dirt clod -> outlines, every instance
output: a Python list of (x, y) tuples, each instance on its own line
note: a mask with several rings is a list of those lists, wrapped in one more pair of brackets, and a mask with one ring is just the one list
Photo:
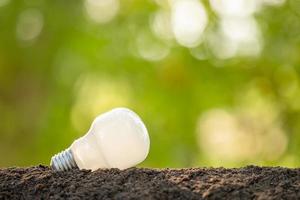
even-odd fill
[(25, 168), (14, 168), (0, 169), (0, 199), (123, 199), (226, 199), (300, 199), (300, 169), (291, 169), (276, 167), (261, 167), (251, 166), (235, 169), (215, 168), (164, 169), (131, 168), (126, 170), (110, 169), (104, 169), (93, 172), (85, 170), (79, 170), (77, 169), (66, 172), (54, 172), (48, 167), (40, 165), (40, 166)]

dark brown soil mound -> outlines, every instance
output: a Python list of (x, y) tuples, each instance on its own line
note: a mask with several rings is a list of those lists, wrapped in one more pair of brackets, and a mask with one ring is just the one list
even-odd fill
[(236, 169), (210, 168), (172, 169), (153, 169), (133, 168), (121, 171), (117, 169), (98, 170), (94, 172), (83, 170), (74, 170), (66, 172), (54, 172), (49, 167), (42, 166), (27, 168), (10, 168), (0, 170), (0, 199), (123, 199), (218, 199), (222, 198), (231, 199), (300, 199), (300, 169), (275, 168), (250, 166), (245, 168)]

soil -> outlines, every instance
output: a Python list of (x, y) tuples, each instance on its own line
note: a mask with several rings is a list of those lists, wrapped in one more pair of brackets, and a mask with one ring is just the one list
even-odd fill
[(300, 199), (300, 169), (292, 169), (277, 167), (262, 167), (250, 166), (243, 168), (232, 169), (218, 168), (198, 168), (176, 169), (161, 169), (131, 168), (126, 170), (110, 169), (103, 169), (92, 172), (87, 170), (80, 170), (76, 169), (65, 172), (55, 172), (48, 167), (40, 165), (40, 166), (25, 168), (14, 168), (0, 169), (0, 199), (123, 199), (230, 199)]

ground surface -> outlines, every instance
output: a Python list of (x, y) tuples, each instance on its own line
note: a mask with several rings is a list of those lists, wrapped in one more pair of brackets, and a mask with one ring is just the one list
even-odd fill
[(154, 169), (133, 168), (122, 171), (117, 169), (103, 170), (98, 170), (94, 172), (83, 170), (74, 170), (66, 172), (54, 172), (50, 168), (43, 166), (26, 168), (16, 168), (0, 169), (0, 199), (123, 199), (218, 199), (222, 198), (231, 199), (300, 199), (300, 169), (272, 168), (264, 168), (252, 166), (238, 169), (210, 168), (176, 169), (164, 169), (160, 170)]

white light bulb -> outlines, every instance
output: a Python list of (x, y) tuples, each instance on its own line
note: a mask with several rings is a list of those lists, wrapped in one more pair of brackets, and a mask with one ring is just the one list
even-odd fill
[(63, 171), (78, 167), (80, 169), (86, 169), (95, 170), (101, 168), (114, 168), (125, 169), (136, 165), (143, 161), (147, 157), (149, 150), (150, 142), (147, 130), (144, 124), (137, 114), (130, 110), (125, 108), (116, 108), (97, 117), (93, 122), (89, 131), (82, 137), (74, 141), (72, 145), (67, 149), (58, 154), (54, 155), (51, 160), (51, 166), (54, 170)]

